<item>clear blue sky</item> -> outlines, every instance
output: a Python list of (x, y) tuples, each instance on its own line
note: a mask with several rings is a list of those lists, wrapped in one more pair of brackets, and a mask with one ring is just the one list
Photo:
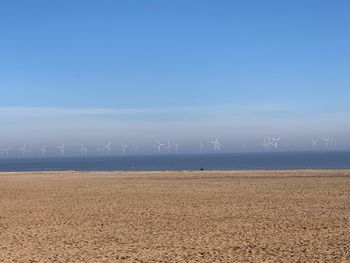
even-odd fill
[[(79, 1), (2, 1), (0, 8), (0, 105), (3, 109), (0, 113), (4, 136), (21, 130), (30, 112), (37, 117), (37, 127), (44, 126), (51, 117), (50, 111), (103, 109), (113, 111), (124, 109), (127, 113), (89, 113), (88, 121), (92, 127), (91, 115), (95, 116), (96, 122), (111, 121), (117, 126), (132, 120), (147, 131), (147, 126), (156, 122), (160, 125), (172, 121), (178, 124), (184, 119), (191, 123), (186, 132), (195, 134), (204, 122), (212, 128), (218, 119), (224, 124), (212, 132), (217, 134), (235, 119), (242, 119), (239, 130), (243, 134), (246, 127), (263, 128), (260, 124), (268, 122), (281, 133), (288, 133), (275, 127), (289, 123), (303, 127), (311, 121), (320, 125), (329, 133), (344, 134), (350, 130), (348, 126), (338, 126), (349, 120), (350, 104), (350, 1), (329, 1), (316, 0), (304, 1), (151, 1)], [(67, 119), (76, 124), (76, 114), (82, 126), (74, 131), (78, 134), (86, 123), (80, 113), (55, 113), (61, 126), (71, 126)], [(44, 108), (48, 118), (40, 113)], [(265, 127), (264, 133), (272, 132)], [(329, 125), (324, 122), (335, 121)], [(175, 131), (168, 136), (175, 136)]]

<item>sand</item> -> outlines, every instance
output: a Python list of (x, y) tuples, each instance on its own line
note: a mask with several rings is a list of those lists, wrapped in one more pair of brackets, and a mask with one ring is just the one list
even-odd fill
[(189, 172), (98, 172), (4, 173), (0, 174), (0, 262), (350, 262), (350, 170), (317, 171), (265, 171)]

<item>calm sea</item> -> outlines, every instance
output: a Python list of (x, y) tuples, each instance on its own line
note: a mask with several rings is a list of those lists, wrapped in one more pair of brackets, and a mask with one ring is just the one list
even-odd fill
[(48, 158), (0, 159), (0, 171), (57, 171), (72, 170), (83, 171), (134, 170), (197, 170), (202, 168), (205, 170), (217, 170), (278, 169), (322, 169), (327, 168), (331, 169), (340, 168), (350, 168), (350, 152), (276, 152), (274, 153), (244, 153), (222, 154), (179, 155), (135, 156), (101, 157), (82, 157)]

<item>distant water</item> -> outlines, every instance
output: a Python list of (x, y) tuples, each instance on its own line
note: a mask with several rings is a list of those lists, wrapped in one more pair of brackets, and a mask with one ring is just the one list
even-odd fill
[(66, 170), (89, 171), (101, 171), (118, 170), (122, 171), (131, 170), (155, 170), (159, 171), (166, 170), (198, 170), (202, 168), (206, 170), (246, 170), (250, 169), (254, 170), (259, 169), (323, 169), (350, 168), (350, 152), (277, 152), (272, 153), (244, 153), (224, 154), (170, 155), (102, 157), (77, 157), (55, 158), (38, 158), (8, 159), (4, 158), (0, 159), (0, 171), (62, 171)]

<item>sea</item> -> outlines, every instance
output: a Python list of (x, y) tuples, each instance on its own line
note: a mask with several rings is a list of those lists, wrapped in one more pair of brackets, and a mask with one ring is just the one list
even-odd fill
[(66, 171), (70, 170), (79, 171), (159, 171), (202, 170), (255, 170), (264, 169), (268, 170), (281, 169), (337, 169), (350, 168), (350, 151), (335, 151), (313, 152), (266, 152), (244, 153), (192, 154), (156, 155), (124, 156), (75, 157), (35, 158), (10, 159), (4, 158), (0, 158), (0, 171), (5, 172), (34, 171)]

